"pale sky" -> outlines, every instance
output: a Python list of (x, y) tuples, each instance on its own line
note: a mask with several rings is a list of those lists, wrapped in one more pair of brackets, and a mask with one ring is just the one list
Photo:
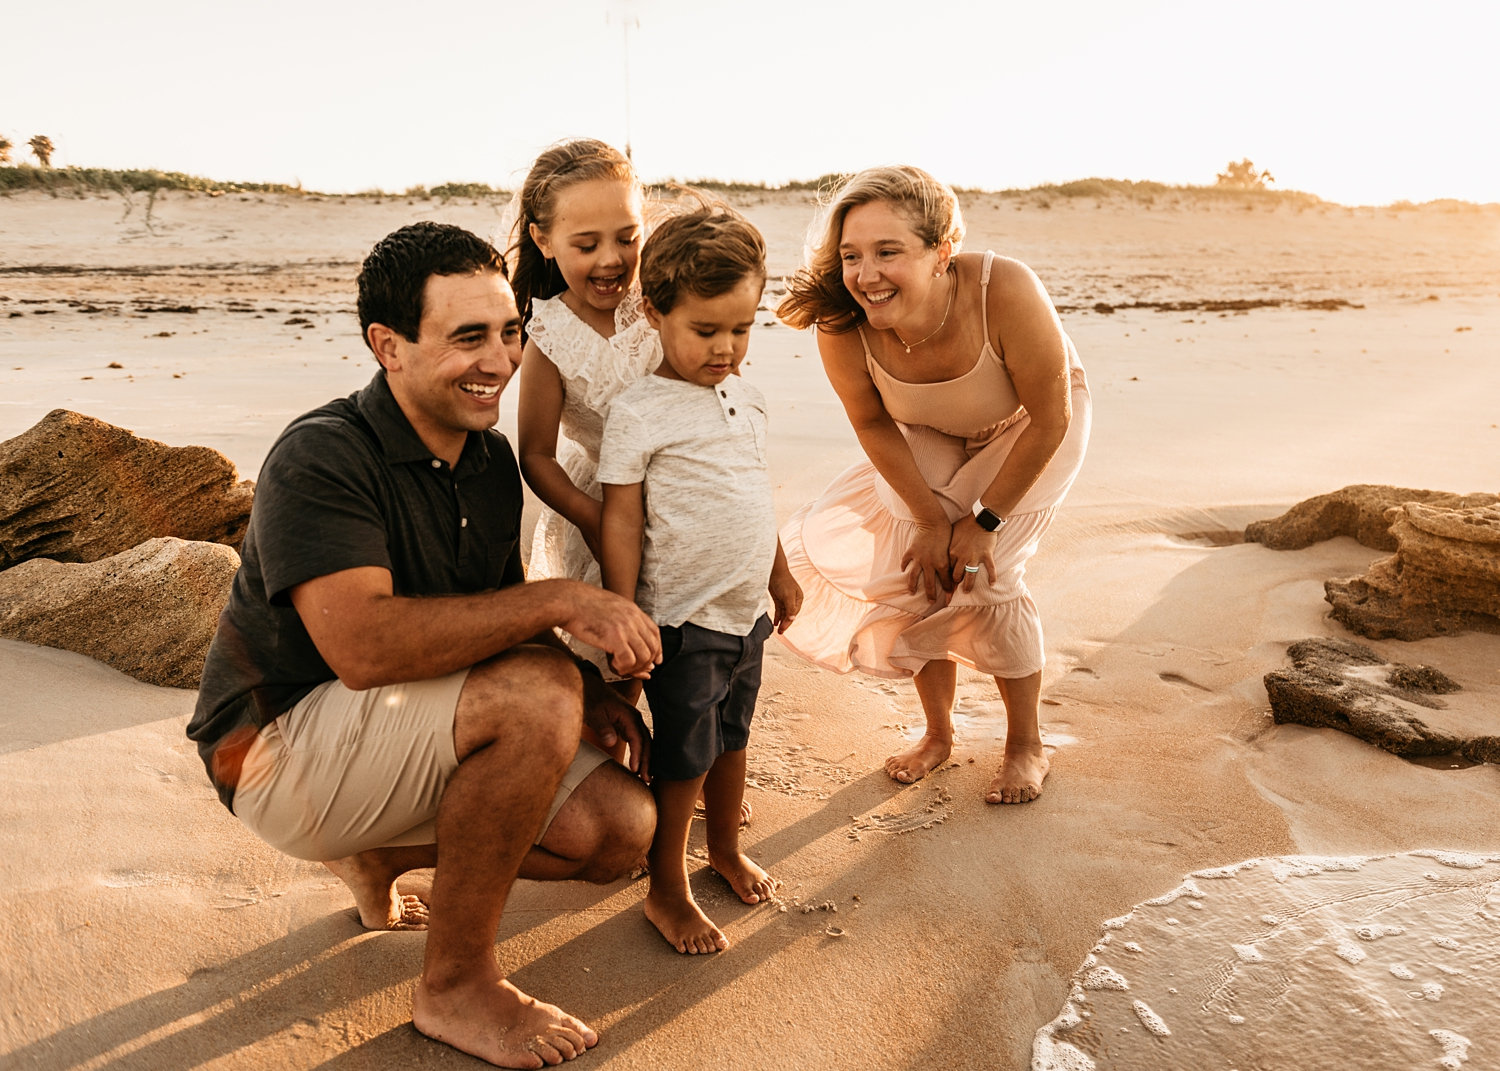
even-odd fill
[(192, 0), (8, 0), (0, 21), (0, 129), (24, 160), (26, 139), (44, 133), (56, 143), (55, 165), (174, 169), (221, 180), (284, 182), (335, 193), (471, 180), (514, 189), (537, 151), (562, 138), (589, 135), (631, 148), (642, 177), (778, 182), (894, 162), (918, 164), (951, 184), (998, 189), (1097, 177), (1209, 184), (1228, 161), (1248, 157), (1287, 187), (1351, 205), (1452, 198), (1500, 202), (1500, 4), (1493, 0), (1435, 0), (1397, 5), (1381, 0), (1136, 0), (1015, 3), (1010, 0), (459, 0), (432, 2), (269, 0), (231, 6)]

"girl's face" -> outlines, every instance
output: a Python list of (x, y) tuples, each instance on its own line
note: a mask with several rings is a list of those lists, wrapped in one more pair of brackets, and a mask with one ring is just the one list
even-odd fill
[(949, 259), (948, 243), (929, 247), (915, 231), (901, 208), (889, 202), (879, 201), (853, 206), (844, 217), (839, 248), (842, 264), (842, 282), (865, 312), (872, 327), (884, 330), (923, 315), (924, 304)]
[(701, 297), (688, 293), (680, 294), (670, 313), (662, 314), (646, 299), (645, 310), (648, 321), (660, 334), (664, 359), (655, 372), (660, 376), (705, 386), (715, 386), (732, 374), (737, 374), (748, 348), (748, 341), (762, 294), (764, 280), (758, 276), (746, 276), (730, 291), (714, 297)]
[(612, 313), (637, 279), (643, 223), (641, 190), (632, 183), (607, 178), (584, 181), (567, 187), (558, 194), (551, 226), (545, 232), (534, 223), (530, 225), (530, 234), (544, 256), (555, 259), (570, 294), (580, 305), (575, 312), (591, 309)]

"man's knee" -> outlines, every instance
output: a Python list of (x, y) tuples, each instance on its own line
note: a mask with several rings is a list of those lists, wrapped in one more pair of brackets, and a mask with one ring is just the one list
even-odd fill
[(593, 850), (589, 852), (579, 875), (580, 879), (598, 883), (608, 883), (625, 876), (643, 865), (655, 830), (656, 818), (655, 804), (650, 792), (639, 780), (616, 763), (604, 763), (579, 789), (588, 788), (588, 819), (592, 832)]
[(553, 755), (567, 763), (575, 752), (582, 726), (582, 681), (574, 660), (562, 651), (543, 645), (522, 645), (479, 664), (469, 670), (455, 714), (455, 742), (460, 758), (483, 746), (498, 742), (534, 756)]

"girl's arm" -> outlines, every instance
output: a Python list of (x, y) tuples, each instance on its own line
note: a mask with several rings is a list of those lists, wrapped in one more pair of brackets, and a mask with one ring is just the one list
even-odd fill
[(556, 459), (558, 433), (564, 400), (563, 380), (556, 367), (534, 341), (527, 341), (521, 362), (518, 413), (519, 465), (527, 483), (540, 500), (580, 529), (587, 544), (596, 559), (600, 557), (600, 502), (579, 489)]
[(818, 332), (819, 349), (829, 381), (840, 398), (862, 448), (878, 472), (901, 498), (918, 522), (917, 536), (900, 563), (908, 573), (911, 593), (924, 586), (928, 599), (937, 600), (940, 589), (951, 589), (949, 548), (952, 532), (944, 508), (919, 471), (906, 441), (887, 411), (866, 367), (864, 351), (857, 332), (837, 334)]
[(790, 571), (779, 536), (769, 582), (769, 590), (773, 603), (773, 624), (778, 633), (784, 633), (800, 611), (803, 600), (803, 591)]
[[(1015, 260), (995, 258), (987, 310), (993, 335), (990, 341), (1003, 356), (1018, 397), (1030, 419), (993, 481), (980, 496), (980, 503), (1002, 518), (1011, 514), (1042, 473), (1062, 442), (1071, 421), (1070, 378), (1066, 340), (1050, 299), (1040, 281), (1028, 267)], [(952, 528), (953, 577), (964, 580), (963, 566), (968, 563), (982, 563), (991, 582), (994, 578), (993, 549), (998, 537), (982, 530), (972, 516), (960, 519)]]
[(640, 572), (644, 526), (644, 507), (643, 484), (637, 483), (627, 485), (605, 484), (601, 528), (601, 570), (605, 589), (634, 601)]

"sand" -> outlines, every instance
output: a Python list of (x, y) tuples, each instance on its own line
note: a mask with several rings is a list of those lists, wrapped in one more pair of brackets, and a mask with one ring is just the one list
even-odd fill
[[(962, 676), (955, 762), (912, 787), (889, 781), (881, 762), (922, 724), (911, 685), (826, 674), (772, 644), (750, 752), (751, 854), (786, 882), (781, 904), (746, 908), (704, 866), (693, 886), (733, 944), (716, 958), (679, 957), (642, 917), (643, 885), (518, 885), (498, 934), (497, 957), (519, 985), (586, 1018), (604, 1037), (580, 1068), (1026, 1068), (1037, 1031), (1063, 1012), (1074, 976), (1114, 921), (1202, 870), (1299, 853), (1344, 859), (1436, 850), (1468, 853), (1492, 872), (1500, 847), (1493, 815), (1500, 768), (1413, 765), (1339, 733), (1273, 725), (1261, 678), (1299, 637), (1347, 634), (1326, 616), (1322, 581), (1359, 572), (1379, 555), (1344, 538), (1292, 553), (1238, 542), (1245, 524), (1347, 483), (1368, 482), (1472, 492), (1500, 484), (1500, 208), (1415, 210), (968, 197), (969, 249), (993, 248), (1029, 262), (1049, 287), (1087, 367), (1097, 410), (1089, 461), (1029, 575), (1048, 633), (1042, 730), (1056, 751), (1043, 798), (1003, 809), (980, 802), (1005, 730), (993, 683)], [(472, 1068), (477, 1062), (416, 1035), (408, 1019), (423, 937), (362, 931), (347, 893), (327, 872), (264, 847), (219, 805), (183, 732), (194, 693), (144, 686), (80, 655), (0, 641), (0, 1064), (33, 1068)], [(20, 433), (56, 406), (78, 410), (172, 444), (215, 446), (252, 478), (274, 436), (294, 414), (363, 385), (373, 370), (352, 317), (352, 278), (368, 245), (404, 221), (434, 217), (489, 232), (500, 203), (179, 195), (0, 198), (0, 439)], [(746, 371), (769, 396), (778, 511), (787, 516), (859, 453), (810, 340), (764, 314)], [(1157, 1036), (1132, 999), (1173, 1025), (1177, 998), (1135, 990), (1098, 1067), (1227, 1065), (1246, 1036), (1219, 1029)], [(1412, 979), (1413, 1006), (1452, 1009), (1450, 1020), (1426, 1025), (1391, 995), (1383, 1030), (1419, 1030), (1419, 1066), (1500, 1067), (1496, 1005), (1434, 1004)], [(1395, 660), (1433, 663), (1481, 696), (1500, 698), (1500, 637), (1474, 635), (1374, 646)], [(795, 267), (810, 206), (803, 195), (741, 197), (768, 236), (773, 276)], [(1336, 1066), (1342, 1040), (1372, 1029), (1368, 1014), (1283, 1018), (1308, 1067)], [(1500, 904), (1491, 878), (1466, 944), (1476, 958), (1453, 966), (1481, 979), (1500, 951)], [(1142, 988), (1217, 970), (1182, 943)], [(1253, 915), (1270, 895), (1249, 884), (1217, 900)], [(1365, 968), (1339, 965), (1309, 982), (1322, 991)], [(1353, 904), (1337, 925), (1358, 926), (1363, 894), (1334, 891)], [(1393, 865), (1365, 865), (1377, 885)], [(501, 427), (514, 429), (514, 390)]]

